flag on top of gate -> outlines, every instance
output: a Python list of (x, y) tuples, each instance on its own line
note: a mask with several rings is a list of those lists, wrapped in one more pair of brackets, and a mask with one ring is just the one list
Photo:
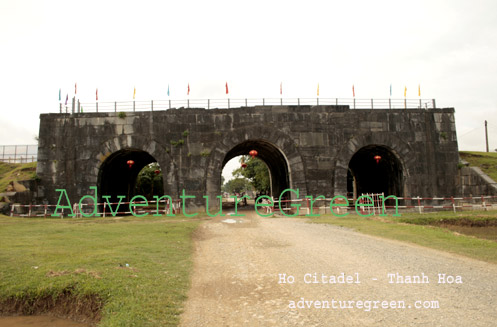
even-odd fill
[(390, 84), (390, 98), (392, 95), (392, 84)]
[(77, 94), (77, 83), (75, 83), (75, 94)]
[(96, 88), (96, 101), (98, 101), (98, 88)]
[(189, 95), (190, 91), (190, 87), (188, 82), (188, 86), (187, 95)]
[(318, 82), (317, 89), (317, 96), (319, 96), (319, 84)]
[(226, 81), (226, 94), (229, 94), (228, 85)]
[(355, 97), (355, 88), (353, 84), (352, 87), (353, 97)]
[(421, 96), (420, 85), (419, 83), (418, 86), (418, 96)]
[(168, 98), (170, 96), (169, 85), (168, 83), (168, 88), (167, 92)]
[(67, 107), (68, 98), (68, 94), (66, 94), (65, 106), (66, 105)]
[(404, 96), (405, 98), (407, 93), (407, 88), (405, 85)]
[(282, 82), (280, 82), (280, 95), (282, 95)]
[(133, 98), (134, 99), (135, 99), (136, 93), (136, 87), (134, 87)]
[(61, 90), (59, 87), (59, 103), (61, 100)]

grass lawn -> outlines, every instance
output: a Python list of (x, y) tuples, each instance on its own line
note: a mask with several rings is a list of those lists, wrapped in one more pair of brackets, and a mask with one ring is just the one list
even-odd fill
[[(329, 214), (312, 219), (311, 222), (331, 224), (349, 228), (362, 233), (416, 244), (493, 263), (497, 263), (497, 242), (477, 237), (479, 232), (486, 236), (496, 232), (490, 225), (490, 232), (486, 232), (484, 227), (466, 227), (472, 230), (477, 230), (471, 235), (464, 235), (447, 228), (438, 227), (444, 224), (436, 225), (442, 221), (467, 219), (480, 222), (484, 220), (496, 221), (496, 211), (480, 212), (467, 212), (461, 213), (443, 212), (419, 214), (404, 214), (400, 217), (388, 216), (384, 217), (374, 216), (368, 218), (350, 214), (343, 218), (337, 218)], [(459, 226), (452, 223), (453, 226)]]
[(111, 218), (61, 219), (13, 218), (0, 216), (0, 306), (14, 299), (23, 304), (32, 303), (34, 298), (58, 296), (70, 292), (72, 296), (82, 300), (91, 296), (97, 297), (102, 303), (100, 326), (177, 326), (189, 284), (189, 278), (192, 267), (192, 234), (200, 221), (181, 217)]

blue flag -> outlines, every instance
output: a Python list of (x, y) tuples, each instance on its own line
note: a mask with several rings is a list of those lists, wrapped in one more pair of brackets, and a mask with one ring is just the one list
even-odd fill
[(59, 87), (59, 103), (61, 100), (61, 90)]
[(390, 84), (390, 98), (392, 95), (392, 84)]
[(169, 85), (168, 83), (168, 86), (167, 95), (170, 96)]

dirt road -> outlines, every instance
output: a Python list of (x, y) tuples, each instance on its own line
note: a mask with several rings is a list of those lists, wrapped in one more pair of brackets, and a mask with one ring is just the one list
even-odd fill
[[(182, 326), (397, 326), (497, 326), (497, 266), (420, 247), (363, 235), (346, 229), (327, 225), (309, 224), (300, 219), (268, 219), (246, 212), (246, 218), (228, 217), (204, 223), (201, 227), (196, 242), (195, 265), (191, 288), (182, 319)], [(440, 280), (453, 283), (439, 283), (439, 274), (447, 274)]]

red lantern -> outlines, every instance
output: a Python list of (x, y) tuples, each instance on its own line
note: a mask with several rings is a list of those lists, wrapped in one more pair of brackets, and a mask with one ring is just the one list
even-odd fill
[(374, 156), (374, 158), (375, 159), (377, 164), (378, 164), (382, 157), (378, 155)]
[(251, 155), (253, 159), (254, 158), (258, 155), (258, 152), (255, 150), (251, 150), (249, 153), (250, 157)]
[(160, 170), (156, 170), (154, 171), (156, 175), (159, 175), (161, 171)]
[(244, 170), (247, 166), (247, 164), (243, 162), (241, 165), (241, 166)]
[(127, 164), (129, 167), (130, 170), (134, 164), (134, 161), (133, 160), (129, 160), (128, 159)]

